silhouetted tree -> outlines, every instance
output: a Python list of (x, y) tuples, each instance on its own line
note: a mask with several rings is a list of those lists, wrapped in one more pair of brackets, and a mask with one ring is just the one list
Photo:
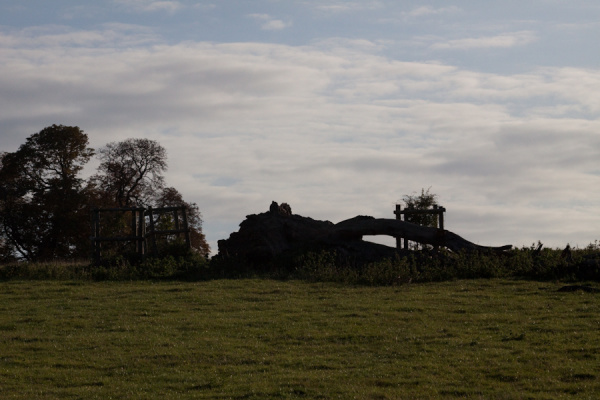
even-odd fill
[(162, 191), (164, 187), (164, 181), (163, 172), (167, 170), (166, 151), (158, 142), (147, 139), (128, 139), (121, 142), (113, 142), (98, 151), (101, 163), (98, 169), (99, 173), (92, 177), (92, 181), (96, 187), (100, 187), (106, 200), (119, 207), (143, 206), (152, 204), (156, 194)]
[[(406, 209), (425, 210), (432, 209), (434, 205), (437, 205), (437, 195), (430, 193), (430, 188), (428, 188), (426, 192), (423, 188), (420, 195), (415, 194), (411, 195), (405, 195), (403, 199)], [(418, 224), (423, 226), (436, 227), (438, 222), (437, 215), (425, 214), (416, 214), (414, 215), (410, 215), (407, 221)]]
[[(437, 195), (430, 193), (430, 187), (426, 190), (422, 189), (420, 194), (405, 195), (403, 199), (406, 209), (423, 210), (432, 209), (437, 203)], [(438, 216), (430, 214), (413, 214), (411, 215), (405, 215), (405, 221), (428, 227), (438, 227)], [(427, 248), (428, 246), (413, 242), (412, 247), (416, 249), (423, 248)]]
[[(91, 178), (96, 204), (103, 207), (162, 207), (183, 206), (187, 207), (188, 223), (190, 231), (191, 247), (205, 256), (211, 251), (202, 231), (202, 219), (198, 207), (195, 203), (188, 203), (183, 200), (182, 196), (175, 188), (165, 187), (163, 174), (167, 169), (167, 152), (158, 142), (147, 139), (128, 139), (121, 142), (114, 142), (99, 150), (99, 156), (101, 163), (98, 169), (98, 173)], [(157, 216), (155, 223), (161, 225), (159, 229), (173, 229), (174, 222), (171, 216), (166, 214), (161, 217)], [(126, 229), (129, 222), (123, 218), (123, 221), (112, 221), (113, 229)]]
[(0, 217), (1, 253), (5, 255), (12, 254), (27, 260), (47, 260), (55, 258), (68, 258), (86, 255), (89, 229), (89, 212), (86, 208), (87, 200), (83, 180), (78, 176), (83, 167), (94, 154), (94, 150), (88, 147), (88, 137), (81, 129), (75, 126), (52, 125), (29, 137), (17, 151), (12, 153), (5, 153), (1, 156), (0, 175)]
[(182, 196), (175, 188), (167, 187), (162, 192), (156, 201), (156, 207), (171, 207), (184, 206), (187, 210), (188, 227), (190, 228), (190, 240), (192, 249), (204, 256), (208, 255), (210, 252), (210, 247), (206, 241), (205, 235), (202, 232), (202, 216), (196, 203), (189, 203), (184, 201)]
[[(92, 207), (171, 206), (183, 206), (187, 207), (192, 247), (203, 255), (208, 254), (210, 250), (202, 232), (202, 218), (196, 204), (186, 202), (175, 188), (165, 188), (163, 173), (167, 168), (166, 151), (158, 142), (146, 139), (128, 139), (122, 142), (110, 143), (99, 152), (100, 162), (98, 173), (86, 181), (78, 176), (84, 166), (94, 154), (94, 150), (88, 147), (88, 137), (80, 128), (60, 125), (52, 125), (29, 137), (17, 151), (0, 153), (0, 261), (19, 259), (38, 261), (89, 256), (90, 212)], [(117, 230), (131, 226), (129, 220), (121, 216), (113, 220), (107, 219), (103, 227)]]

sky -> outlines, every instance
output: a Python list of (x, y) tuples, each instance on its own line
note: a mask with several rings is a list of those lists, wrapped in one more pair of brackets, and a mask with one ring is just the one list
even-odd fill
[[(445, 228), (481, 245), (530, 246), (540, 240), (546, 247), (585, 246), (600, 239), (600, 4), (595, 0), (456, 1), (218, 0), (209, 1), (101, 0), (86, 2), (71, 0), (0, 0), (0, 151), (15, 151), (29, 136), (53, 124), (77, 126), (86, 132), (94, 149), (129, 138), (146, 138), (158, 141), (167, 151), (169, 168), (165, 176), (168, 185), (177, 188), (188, 202), (197, 203), (204, 219), (203, 230), (215, 254), (219, 239), (226, 239), (248, 215), (267, 211), (272, 201), (289, 203), (293, 213), (335, 223), (361, 214), (393, 219), (395, 204), (425, 189), (437, 195), (439, 204), (446, 208)], [(366, 239), (393, 245), (394, 238), (379, 237)], [(86, 173), (93, 173), (96, 165), (91, 162)]]

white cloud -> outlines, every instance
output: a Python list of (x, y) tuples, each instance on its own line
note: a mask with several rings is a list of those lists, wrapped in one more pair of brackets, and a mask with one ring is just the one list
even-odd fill
[(352, 12), (366, 10), (372, 10), (384, 8), (386, 6), (380, 1), (375, 0), (363, 1), (342, 1), (336, 0), (322, 1), (318, 0), (315, 4), (315, 6), (318, 10), (335, 13), (339, 13)]
[(277, 19), (272, 18), (269, 14), (260, 14), (254, 13), (247, 16), (260, 22), (262, 30), (272, 31), (281, 30), (292, 26), (292, 21), (284, 22), (283, 20)]
[[(87, 48), (99, 46), (112, 48), (138, 46), (151, 43), (155, 43), (159, 40), (150, 29), (142, 26), (118, 23), (103, 24), (102, 29), (81, 31), (72, 29), (66, 26), (50, 25), (24, 29), (15, 34), (0, 33), (0, 46), (13, 49), (40, 48), (52, 49), (74, 47)], [(47, 54), (53, 54), (49, 50)]]
[(201, 10), (205, 11), (212, 10), (217, 8), (217, 5), (213, 3), (207, 3), (201, 2), (203, 3), (197, 3), (192, 6), (192, 8)]
[(135, 11), (150, 12), (164, 11), (169, 13), (173, 13), (183, 8), (183, 4), (181, 2), (172, 0), (163, 1), (149, 0), (112, 0), (119, 5), (122, 5)]
[(447, 14), (451, 14), (459, 12), (460, 10), (458, 7), (454, 6), (435, 8), (431, 6), (422, 6), (415, 8), (410, 11), (402, 13), (405, 17), (421, 17), (434, 15)]
[[(53, 47), (20, 46), (38, 40), (49, 41), (46, 34), (5, 33), (0, 42), (0, 127), (4, 150), (12, 151), (32, 133), (54, 123), (80, 126), (89, 134), (94, 147), (130, 137), (146, 137), (158, 140), (168, 149), (170, 167), (166, 181), (181, 190), (187, 199), (198, 203), (203, 213), (207, 236), (216, 251), (216, 241), (232, 233), (247, 214), (266, 211), (271, 201), (289, 202), (296, 213), (334, 222), (360, 214), (392, 218), (393, 204), (405, 194), (431, 186), (448, 210), (446, 227), (479, 244), (526, 244), (540, 239), (548, 245), (593, 241), (599, 224), (600, 184), (597, 162), (600, 156), (600, 106), (597, 95), (600, 88), (599, 69), (562, 68), (535, 69), (523, 74), (504, 75), (476, 72), (438, 63), (396, 61), (380, 55), (378, 44), (365, 41), (323, 41), (309, 47), (254, 43), (186, 43), (128, 48), (112, 44), (131, 36), (115, 28), (96, 33), (69, 31), (69, 37), (94, 37), (72, 48), (73, 39), (52, 39)], [(103, 43), (99, 37), (108, 31), (114, 36)]]
[(291, 26), (291, 23), (287, 23), (281, 20), (270, 20), (262, 25), (260, 29), (267, 30), (281, 30)]
[(473, 38), (467, 38), (442, 41), (431, 45), (431, 49), (441, 50), (452, 49), (465, 50), (477, 48), (508, 48), (518, 46), (522, 46), (530, 44), (536, 41), (537, 37), (533, 31), (520, 31), (518, 32), (513, 32), (492, 36)]

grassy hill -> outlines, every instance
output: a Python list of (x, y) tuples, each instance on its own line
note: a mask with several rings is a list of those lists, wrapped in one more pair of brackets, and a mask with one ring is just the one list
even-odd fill
[(230, 398), (259, 399), (345, 398), (378, 399), (423, 398), (547, 399), (600, 397), (600, 343), (598, 335), (600, 316), (600, 294), (581, 290), (558, 291), (565, 283), (501, 279), (473, 280), (374, 287), (261, 279), (218, 280), (199, 282), (152, 282), (30, 281), (14, 280), (0, 283), (0, 398), (5, 399), (167, 399)]

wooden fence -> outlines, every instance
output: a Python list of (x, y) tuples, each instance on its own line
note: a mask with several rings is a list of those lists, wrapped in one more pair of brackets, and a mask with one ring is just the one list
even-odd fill
[[(162, 235), (176, 235), (179, 237), (183, 235), (187, 246), (191, 248), (190, 235), (190, 231), (188, 225), (186, 206), (179, 207), (145, 208), (138, 207), (122, 208), (96, 208), (92, 210), (91, 221), (92, 234), (91, 239), (93, 253), (92, 257), (96, 263), (102, 258), (102, 242), (130, 242), (135, 244), (135, 251), (142, 256), (149, 253), (156, 254), (158, 251), (157, 240), (157, 236)], [(102, 213), (131, 213), (130, 220), (130, 234), (122, 236), (102, 236), (101, 217)], [(157, 218), (164, 214), (172, 213), (172, 219), (175, 229), (157, 229)]]
[[(439, 229), (444, 230), (444, 213), (446, 209), (435, 204), (432, 209), (421, 209), (407, 208), (402, 211), (401, 206), (402, 205), (396, 204), (396, 208), (394, 212), (397, 220), (402, 220), (406, 222), (411, 222), (411, 215), (426, 214), (433, 215), (437, 217), (436, 223), (436, 227)], [(402, 239), (404, 243), (404, 249), (409, 249), (409, 243), (408, 239), (396, 237), (396, 246), (397, 250), (402, 249)]]

